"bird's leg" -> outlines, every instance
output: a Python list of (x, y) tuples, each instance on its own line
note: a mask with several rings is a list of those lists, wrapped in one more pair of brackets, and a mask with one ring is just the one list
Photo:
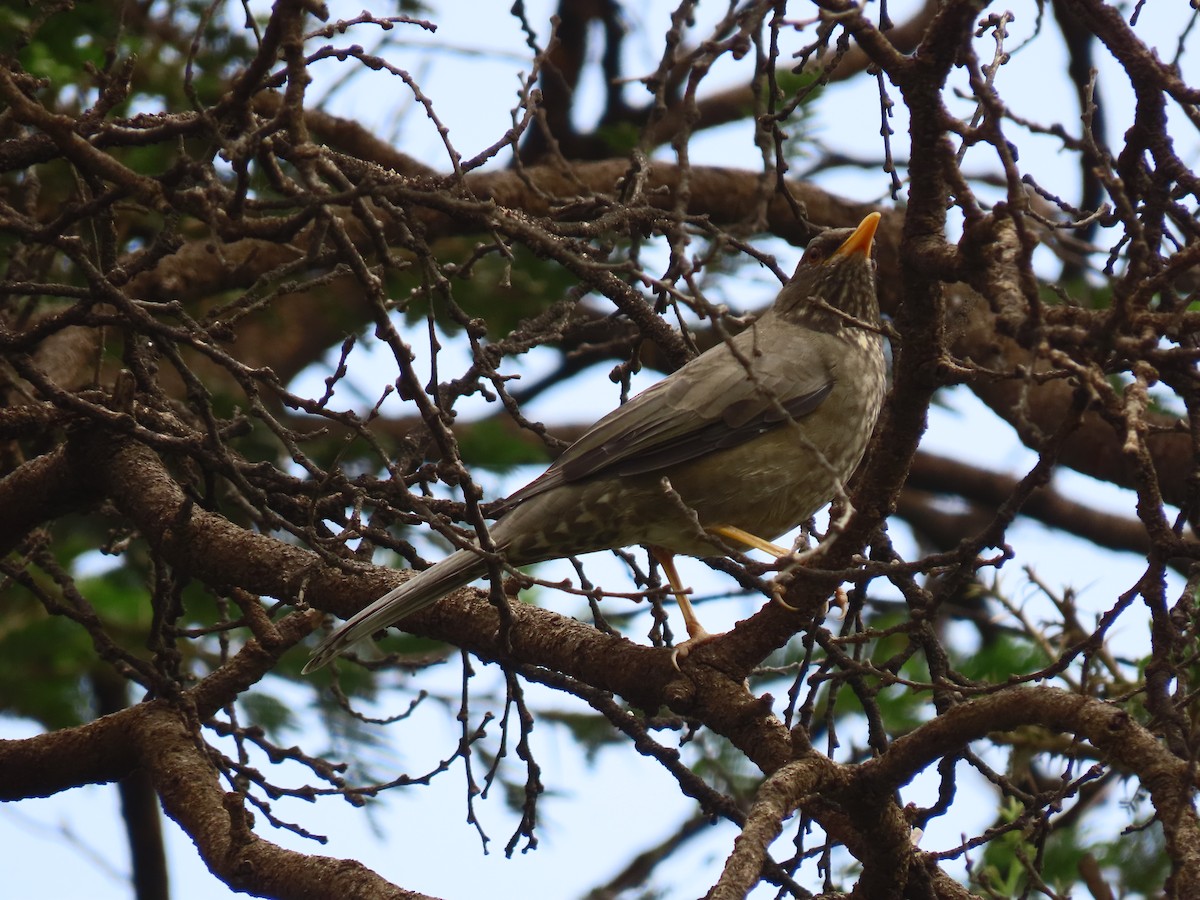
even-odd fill
[(679, 660), (687, 655), (694, 646), (713, 637), (699, 622), (675, 566), (673, 553), (657, 546), (649, 546), (648, 548), (663, 570), (679, 605), (689, 637), (688, 641), (675, 647), (671, 657), (673, 666), (679, 670)]
[[(791, 551), (785, 549), (773, 543), (734, 526), (716, 526), (708, 530), (718, 535), (762, 551), (778, 559), (791, 555)], [(843, 590), (839, 587), (835, 593), (833, 603), (844, 618), (848, 605), (848, 600)], [(772, 600), (792, 612), (799, 611), (783, 600), (781, 592), (776, 584), (772, 594)]]
[(790, 555), (791, 551), (737, 527), (723, 525), (707, 529), (718, 535), (762, 551), (778, 559)]
[(662, 548), (654, 546), (649, 548), (663, 570), (680, 607), (685, 623), (686, 629), (691, 640), (703, 639), (711, 636), (700, 623), (691, 604), (674, 563), (674, 554)]

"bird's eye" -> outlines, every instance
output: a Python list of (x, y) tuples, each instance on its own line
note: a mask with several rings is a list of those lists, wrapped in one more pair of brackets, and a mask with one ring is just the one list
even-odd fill
[(802, 256), (803, 261), (812, 264), (819, 264), (825, 262), (832, 254), (839, 244), (838, 240), (831, 238), (829, 232), (816, 237), (810, 241)]

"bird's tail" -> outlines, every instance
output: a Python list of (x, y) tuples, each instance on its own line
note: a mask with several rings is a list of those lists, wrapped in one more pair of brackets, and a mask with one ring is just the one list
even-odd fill
[(302, 671), (307, 674), (325, 665), (358, 641), (401, 620), (410, 614), (432, 604), (446, 594), (484, 575), (488, 565), (480, 555), (468, 550), (459, 550), (428, 569), (419, 572), (360, 611), (328, 636), (315, 650)]

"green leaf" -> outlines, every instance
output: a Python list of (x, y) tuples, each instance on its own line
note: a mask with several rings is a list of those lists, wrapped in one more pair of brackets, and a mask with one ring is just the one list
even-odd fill
[(15, 603), (6, 609), (5, 628), (0, 643), (0, 712), (32, 719), (48, 730), (75, 726), (93, 718), (93, 700), (86, 676), (90, 667), (97, 664), (92, 643), (83, 629), (62, 616), (46, 616), (30, 599), (28, 604)]
[(515, 432), (511, 424), (506, 420), (488, 418), (455, 430), (463, 460), (469, 465), (478, 466), (497, 471), (506, 471), (520, 465), (541, 464), (548, 462), (548, 455), (544, 448)]
[(255, 725), (261, 727), (274, 740), (282, 737), (283, 732), (296, 730), (298, 724), (292, 710), (277, 697), (258, 691), (248, 691), (240, 696), (238, 701), (244, 708)]

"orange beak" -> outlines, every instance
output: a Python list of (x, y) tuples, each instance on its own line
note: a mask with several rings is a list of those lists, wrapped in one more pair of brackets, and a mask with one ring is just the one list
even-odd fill
[(878, 212), (872, 212), (867, 215), (856, 229), (830, 257), (830, 261), (859, 254), (866, 258), (870, 259), (875, 234), (882, 215)]

